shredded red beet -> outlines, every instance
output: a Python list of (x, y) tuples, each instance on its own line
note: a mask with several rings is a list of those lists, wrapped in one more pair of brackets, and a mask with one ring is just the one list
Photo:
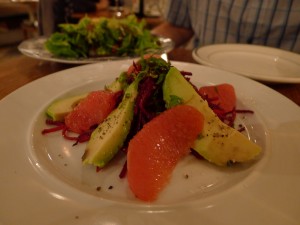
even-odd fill
[(61, 121), (54, 121), (50, 119), (46, 119), (46, 124), (49, 125), (55, 125), (56, 126), (65, 125), (65, 123)]
[(68, 133), (69, 131), (64, 122), (59, 121), (55, 121), (48, 119), (47, 118), (46, 123), (47, 125), (51, 125), (55, 127), (43, 129), (41, 133), (44, 135), (45, 134), (51, 133), (59, 131), (62, 131), (62, 136), (67, 140), (75, 141), (75, 144), (74, 142), (73, 146), (79, 144), (77, 143), (81, 143), (89, 141), (91, 134), (96, 127), (97, 127), (96, 125), (92, 127), (91, 128), (91, 129), (83, 133), (76, 136), (70, 136)]
[(45, 134), (46, 134), (62, 130), (63, 130), (67, 127), (64, 125), (60, 125), (52, 128), (44, 129), (43, 129), (41, 133), (44, 135)]
[(55, 127), (44, 129), (43, 129), (41, 133), (44, 135), (45, 134), (46, 134), (62, 130), (64, 130), (66, 127), (64, 123), (65, 122), (58, 121), (54, 121), (50, 119), (46, 119), (45, 123), (48, 125), (51, 125)]
[(237, 113), (248, 113), (252, 114), (255, 112), (251, 110), (246, 110), (242, 109), (241, 111), (241, 109), (237, 109), (236, 112)]
[(120, 177), (122, 179), (126, 177), (127, 171), (127, 162), (126, 160), (119, 175), (119, 179)]
[(201, 156), (198, 152), (193, 149), (191, 149), (191, 154), (197, 158), (198, 159), (202, 159), (200, 160), (204, 159), (203, 156)]
[(158, 108), (162, 108), (162, 103), (160, 102), (162, 98), (163, 97), (159, 98), (156, 96), (154, 96), (156, 91), (160, 88), (155, 84), (155, 79), (151, 77), (146, 77), (140, 84), (139, 88), (138, 97), (137, 95), (134, 111), (134, 115), (136, 119), (134, 120), (133, 124), (133, 128), (132, 132), (137, 133), (143, 126), (146, 123), (152, 119), (157, 115)]
[(62, 131), (62, 135), (65, 139), (75, 141), (77, 141), (78, 136), (74, 137), (75, 136), (69, 136), (68, 133), (68, 129), (67, 128)]
[(139, 91), (139, 93), (137, 97), (136, 102), (135, 113), (141, 113), (141, 114), (146, 117), (144, 118), (149, 120), (153, 118), (153, 113), (147, 109), (146, 109), (148, 102), (156, 88), (155, 81), (150, 77), (146, 77), (143, 83), (142, 82)]
[(69, 136), (68, 133), (68, 129), (64, 129), (62, 133), (63, 137), (68, 140), (74, 141), (76, 142), (72, 145), (74, 146), (78, 144), (79, 143), (81, 143), (86, 142), (90, 140), (90, 137), (93, 131), (93, 129), (87, 131), (78, 135), (79, 136)]
[(180, 73), (184, 76), (192, 76), (192, 72), (184, 71), (180, 71)]
[(89, 130), (79, 135), (77, 139), (78, 143), (81, 143), (89, 141), (92, 133), (94, 130)]

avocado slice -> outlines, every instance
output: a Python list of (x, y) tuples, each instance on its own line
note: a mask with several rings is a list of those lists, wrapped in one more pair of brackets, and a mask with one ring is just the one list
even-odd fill
[(108, 90), (113, 92), (117, 92), (123, 90), (124, 90), (128, 87), (127, 80), (127, 76), (126, 72), (122, 72), (116, 80), (109, 84), (105, 86), (105, 90)]
[(85, 152), (82, 157), (83, 165), (90, 164), (103, 168), (114, 156), (123, 145), (126, 138), (130, 130), (131, 124), (133, 119), (135, 100), (138, 94), (138, 86), (140, 79), (137, 78), (129, 85), (124, 94), (123, 98), (121, 102), (116, 109), (112, 111), (104, 121), (94, 130), (88, 143)]
[(49, 107), (46, 110), (46, 114), (54, 121), (64, 121), (65, 116), (72, 111), (77, 104), (82, 100), (87, 97), (88, 93), (80, 95), (74, 96), (73, 96), (57, 100), (51, 103)]
[(208, 103), (204, 100), (201, 97), (194, 88), (181, 74), (179, 70), (174, 67), (172, 67), (166, 76), (163, 86), (163, 96), (168, 108), (178, 104), (185, 104), (193, 106), (201, 112), (204, 116), (204, 127), (202, 132), (195, 142), (192, 148), (207, 160), (210, 162), (220, 166), (225, 166), (232, 163), (239, 162), (246, 162), (254, 159), (261, 153), (261, 147), (251, 141), (244, 135), (238, 131), (222, 122), (208, 105)]

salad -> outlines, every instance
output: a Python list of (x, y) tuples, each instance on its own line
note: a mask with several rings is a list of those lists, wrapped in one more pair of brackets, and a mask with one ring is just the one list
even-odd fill
[(101, 18), (93, 19), (86, 16), (80, 20), (77, 24), (59, 24), (60, 32), (53, 33), (48, 39), (45, 44), (46, 49), (55, 56), (67, 58), (84, 58), (104, 56), (137, 56), (142, 54), (149, 50), (156, 50), (160, 48), (160, 45), (158, 37), (152, 35), (148, 29), (146, 29), (146, 23), (144, 20), (140, 21), (133, 15), (129, 15), (128, 17), (119, 19), (115, 18)]
[[(141, 200), (152, 201), (156, 199), (160, 191), (166, 184), (177, 162), (189, 152), (218, 166), (231, 166), (236, 163), (254, 161), (261, 152), (261, 148), (242, 134), (242, 127), (238, 130), (234, 128), (234, 124), (236, 113), (254, 113), (250, 110), (239, 110), (235, 108), (235, 97), (234, 88), (229, 84), (224, 84), (199, 88), (194, 86), (189, 79), (192, 74), (188, 72), (179, 70), (158, 56), (152, 55), (147, 55), (131, 65), (128, 70), (123, 72), (110, 84), (103, 89), (77, 96), (73, 96), (55, 101), (47, 108), (46, 112), (49, 118), (46, 122), (53, 127), (42, 130), (43, 134), (61, 130), (63, 135), (66, 139), (73, 140), (75, 144), (88, 141), (85, 152), (82, 156), (83, 165), (90, 164), (95, 166), (99, 169), (106, 167), (119, 151), (124, 151), (129, 158), (120, 172), (120, 178), (128, 177), (129, 185), (136, 196)], [(193, 122), (185, 119), (192, 116), (199, 126), (194, 128)], [(159, 154), (154, 154), (156, 147), (151, 148), (150, 146), (159, 146)], [(165, 121), (171, 121), (162, 127), (158, 127)], [(138, 158), (133, 152), (143, 153)], [(181, 112), (190, 112), (179, 116)], [(178, 152), (184, 152), (175, 157)], [(194, 130), (193, 135), (188, 132)], [(191, 135), (193, 139), (186, 139)], [(143, 185), (146, 181), (150, 185)], [(146, 177), (144, 182), (139, 181)], [(159, 135), (153, 135), (156, 131)], [(163, 176), (164, 180), (159, 182)], [(150, 128), (155, 127), (154, 131)]]

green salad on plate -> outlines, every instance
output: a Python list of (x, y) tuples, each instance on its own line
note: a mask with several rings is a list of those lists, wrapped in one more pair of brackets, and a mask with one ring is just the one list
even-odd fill
[(151, 34), (149, 29), (147, 29), (145, 20), (138, 21), (135, 15), (130, 15), (124, 18), (109, 18), (103, 17), (95, 19), (87, 17), (82, 18), (77, 24), (59, 24), (60, 31), (52, 34), (45, 43), (45, 48), (52, 54), (57, 57), (70, 58), (86, 58), (106, 56), (138, 56), (150, 50), (160, 50), (160, 45), (159, 38)]

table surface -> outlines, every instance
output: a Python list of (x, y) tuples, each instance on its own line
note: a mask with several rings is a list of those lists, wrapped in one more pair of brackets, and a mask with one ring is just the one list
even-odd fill
[[(11, 46), (7, 47), (0, 47), (0, 100), (4, 98), (12, 92), (26, 84), (32, 81), (46, 76), (55, 72), (74, 67), (79, 65), (66, 64), (53, 62), (50, 62), (32, 58), (25, 56), (18, 52), (17, 46)], [(275, 84), (265, 83), (265, 85), (277, 91), (291, 100), (300, 106), (300, 84)], [(170, 60), (177, 61), (196, 63), (192, 56), (192, 51), (182, 48), (176, 48), (168, 54)]]

